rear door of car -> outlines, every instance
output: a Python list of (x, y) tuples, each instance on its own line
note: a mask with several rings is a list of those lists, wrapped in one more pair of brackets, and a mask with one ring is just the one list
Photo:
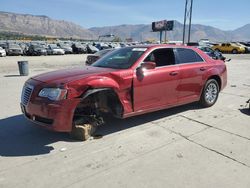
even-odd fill
[(177, 61), (178, 65), (179, 63), (180, 83), (177, 88), (178, 94), (178, 102), (181, 103), (186, 103), (199, 100), (200, 95), (203, 88), (204, 81), (203, 80), (203, 76), (206, 72), (208, 68), (206, 62), (201, 57), (198, 53), (191, 49), (185, 48), (176, 48), (175, 53), (176, 53)]

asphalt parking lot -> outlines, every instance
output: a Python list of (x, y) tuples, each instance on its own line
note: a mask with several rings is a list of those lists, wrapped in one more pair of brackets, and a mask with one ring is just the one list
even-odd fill
[(22, 116), (19, 105), (21, 89), (27, 77), (18, 76), (17, 60), (28, 60), (30, 65), (30, 76), (56, 69), (67, 68), (75, 66), (83, 67), (86, 55), (45, 56), (39, 57), (8, 57), (0, 58), (0, 105), (0, 187), (85, 187), (136, 187), (207, 188), (218, 188), (222, 187), (231, 188), (250, 188), (250, 112), (246, 106), (246, 102), (250, 97), (250, 53), (240, 55), (225, 55), (233, 60), (227, 63), (228, 71), (228, 86), (222, 91), (216, 104), (210, 108), (202, 109), (196, 104), (192, 104), (122, 120), (111, 119), (108, 124), (97, 131), (103, 137), (82, 142), (71, 140), (67, 134), (50, 132), (34, 125)]

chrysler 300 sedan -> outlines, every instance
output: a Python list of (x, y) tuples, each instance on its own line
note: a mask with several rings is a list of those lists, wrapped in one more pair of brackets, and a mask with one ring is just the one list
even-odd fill
[(76, 138), (83, 140), (94, 134), (97, 127), (104, 124), (103, 115), (108, 113), (118, 118), (125, 118), (198, 101), (204, 107), (209, 107), (215, 104), (218, 98), (220, 91), (226, 86), (227, 80), (227, 72), (225, 63), (221, 60), (214, 60), (200, 50), (192, 47), (168, 45), (146, 45), (121, 48), (110, 53), (100, 59), (90, 66), (79, 68), (55, 71), (35, 76), (27, 80), (23, 88), (21, 100), (21, 107), (22, 111), (27, 118), (36, 123), (51, 130), (63, 132), (68, 132)]

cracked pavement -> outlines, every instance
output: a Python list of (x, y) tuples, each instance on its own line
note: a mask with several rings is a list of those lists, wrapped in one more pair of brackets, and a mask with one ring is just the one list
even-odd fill
[[(99, 128), (97, 134), (104, 136), (99, 139), (93, 139), (83, 142), (78, 142), (70, 139), (67, 134), (50, 132), (40, 128), (25, 120), (20, 111), (19, 105), (21, 89), (23, 84), (27, 77), (18, 77), (15, 69), (16, 61), (21, 57), (12, 57), (0, 58), (1, 63), (0, 80), (1, 91), (0, 96), (1, 103), (0, 120), (0, 187), (82, 187), (142, 187), (201, 188), (222, 187), (233, 188), (237, 187), (244, 188), (250, 188), (250, 113), (245, 103), (250, 97), (250, 55), (226, 55), (233, 60), (227, 64), (228, 72), (228, 86), (222, 91), (216, 104), (210, 108), (201, 109), (196, 103), (161, 111), (121, 120), (111, 119), (107, 125)], [(55, 69), (82, 65), (86, 56), (80, 55), (56, 56), (57, 64), (52, 64), (56, 57), (25, 57), (31, 64), (31, 75)], [(42, 66), (38, 62), (43, 62), (46, 66)], [(61, 59), (63, 67), (59, 63)]]

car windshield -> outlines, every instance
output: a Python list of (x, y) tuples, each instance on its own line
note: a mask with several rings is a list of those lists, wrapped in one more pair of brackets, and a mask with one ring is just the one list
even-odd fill
[(116, 50), (108, 54), (94, 63), (92, 66), (97, 67), (101, 67), (119, 69), (126, 69), (131, 67), (141, 56), (147, 49), (148, 48), (130, 47), (126, 47), (128, 48), (124, 48)]

